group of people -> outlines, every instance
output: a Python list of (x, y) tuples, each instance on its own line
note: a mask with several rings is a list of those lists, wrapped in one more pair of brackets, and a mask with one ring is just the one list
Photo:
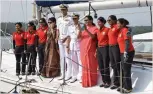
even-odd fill
[[(57, 77), (61, 76), (59, 80), (65, 79), (65, 81), (72, 80), (69, 82), (73, 83), (78, 80), (79, 80), (83, 87), (91, 87), (97, 85), (98, 75), (99, 70), (102, 77), (103, 83), (99, 86), (106, 88), (117, 89), (117, 91), (123, 91), (124, 93), (128, 93), (132, 91), (131, 70), (131, 66), (133, 61), (134, 53), (135, 53), (134, 48), (132, 44), (131, 29), (127, 26), (129, 23), (126, 19), (122, 18), (117, 19), (115, 15), (110, 15), (106, 21), (104, 17), (99, 17), (97, 21), (97, 27), (93, 22), (93, 18), (89, 15), (84, 18), (85, 25), (79, 22), (79, 14), (73, 13), (72, 17), (68, 15), (68, 6), (63, 3), (60, 7), (62, 15), (56, 20), (56, 18), (52, 17), (48, 19), (48, 25), (46, 20), (42, 17), (39, 21), (40, 27), (36, 30), (36, 25), (32, 22), (28, 22), (28, 29), (26, 33), (22, 29), (22, 23), (15, 23), (16, 28), (16, 32), (13, 33), (13, 45), (14, 51), (16, 58), (16, 75), (20, 75), (20, 73), (25, 76), (25, 69), (27, 64), (29, 66), (28, 71), (28, 75), (35, 75), (36, 65), (36, 58), (38, 52), (39, 62), (39, 70), (38, 74), (44, 77), (50, 78), (53, 77)], [(122, 78), (123, 78), (122, 88), (119, 88), (121, 84), (120, 81), (120, 70), (123, 74)], [(110, 71), (111, 67), (113, 71), (113, 80), (111, 84)], [(110, 29), (104, 25), (107, 21), (110, 26)], [(22, 57), (22, 67), (20, 72), (20, 63)], [(121, 64), (122, 70), (119, 69)]]

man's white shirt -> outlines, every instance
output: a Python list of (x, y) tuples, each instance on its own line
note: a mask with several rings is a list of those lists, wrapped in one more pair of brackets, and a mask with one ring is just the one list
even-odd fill
[(64, 17), (62, 16), (60, 16), (57, 21), (57, 29), (58, 29), (60, 34), (59, 35), (59, 39), (65, 39), (63, 38), (67, 37), (68, 33), (68, 27), (72, 25), (73, 25), (73, 21), (71, 17), (71, 16), (68, 15)]
[(79, 50), (80, 50), (80, 42), (78, 38), (79, 30), (74, 24), (68, 27), (68, 37), (69, 35), (71, 39), (70, 44), (70, 50), (76, 50), (74, 51)]

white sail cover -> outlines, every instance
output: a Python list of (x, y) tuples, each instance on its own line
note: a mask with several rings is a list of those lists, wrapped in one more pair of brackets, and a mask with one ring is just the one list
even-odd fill
[[(139, 7), (152, 6), (152, 2), (153, 2), (152, 0), (96, 0), (91, 2), (91, 6), (96, 10), (102, 10), (111, 9), (126, 8)], [(89, 2), (85, 3), (71, 4), (69, 4), (69, 12), (73, 12), (84, 11), (88, 11), (89, 9)], [(50, 8), (53, 10), (51, 11), (58, 13), (56, 12), (60, 12), (60, 10), (59, 6), (54, 6)]]

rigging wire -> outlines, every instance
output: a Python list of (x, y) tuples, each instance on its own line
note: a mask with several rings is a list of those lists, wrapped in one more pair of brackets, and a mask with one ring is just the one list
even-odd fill
[(151, 27), (152, 25), (153, 19), (152, 18), (152, 14), (153, 10), (152, 12), (152, 6), (150, 6), (150, 11), (151, 23)]
[(26, 30), (27, 25), (26, 22), (28, 22), (28, 17), (27, 19), (28, 14), (27, 9), (27, 0), (26, 1), (26, 11), (25, 9), (26, 13), (25, 16), (26, 14), (25, 20), (26, 18), (25, 25), (25, 32)]
[(23, 14), (24, 21), (25, 21), (25, 17), (23, 5), (22, 0), (20, 1), (21, 5), (21, 10)]
[(21, 10), (23, 14), (24, 22), (25, 26), (24, 31), (26, 31), (26, 26), (27, 28), (26, 24), (27, 20), (27, 0), (25, 1), (26, 5), (25, 3), (26, 8), (25, 6), (25, 12), (24, 9), (22, 0), (21, 1), (21, 7), (22, 9)]

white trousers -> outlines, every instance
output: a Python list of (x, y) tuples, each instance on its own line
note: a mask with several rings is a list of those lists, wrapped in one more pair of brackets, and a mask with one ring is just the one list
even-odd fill
[[(70, 61), (70, 54), (68, 54), (66, 49), (66, 45), (63, 44), (62, 41), (59, 40), (58, 43), (59, 44), (59, 51), (60, 51), (60, 67), (61, 67), (61, 75), (63, 77), (64, 75), (63, 75), (63, 72), (65, 72), (65, 78), (68, 78), (71, 77), (71, 74), (72, 73), (71, 70), (72, 70), (72, 65)], [(65, 62), (66, 65), (65, 65), (65, 70), (64, 70), (64, 62)], [(66, 60), (64, 61), (64, 60)], [(65, 59), (64, 59), (65, 58)], [(67, 70), (67, 71), (66, 71)]]
[(76, 51), (74, 50), (72, 51), (71, 49), (70, 53), (71, 57), (72, 68), (71, 72), (72, 70), (72, 74), (71, 75), (73, 79), (76, 79), (81, 80), (82, 72), (82, 65), (81, 67), (82, 63), (81, 65), (80, 55), (80, 51)]

